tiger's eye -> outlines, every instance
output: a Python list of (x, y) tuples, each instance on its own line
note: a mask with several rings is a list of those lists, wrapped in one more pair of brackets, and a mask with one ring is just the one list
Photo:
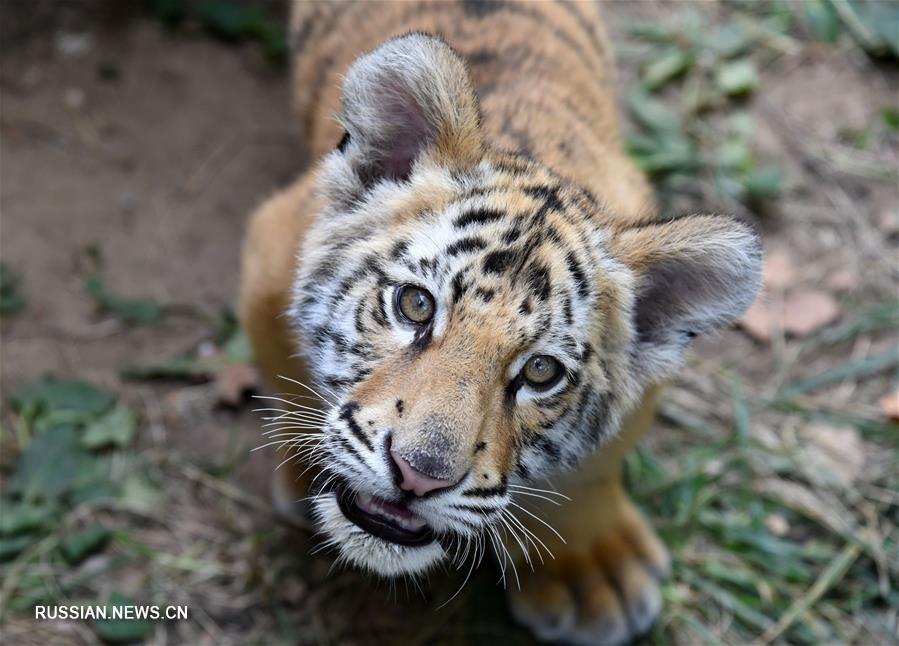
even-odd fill
[(435, 309), (435, 305), (434, 300), (430, 293), (423, 289), (416, 287), (407, 285), (400, 288), (397, 298), (397, 308), (400, 314), (409, 321), (415, 324), (422, 325), (430, 321), (433, 317)]
[(562, 368), (560, 363), (555, 359), (548, 355), (537, 355), (530, 358), (525, 364), (523, 370), (523, 377), (528, 384), (537, 388), (541, 388), (545, 389), (555, 384), (562, 375)]

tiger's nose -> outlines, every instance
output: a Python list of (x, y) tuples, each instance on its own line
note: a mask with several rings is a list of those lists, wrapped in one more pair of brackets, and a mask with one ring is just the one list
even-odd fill
[(447, 479), (435, 478), (416, 469), (411, 465), (396, 451), (390, 451), (391, 456), (398, 468), (400, 473), (399, 484), (400, 488), (405, 491), (410, 491), (419, 497), (436, 490), (449, 487), (457, 482)]

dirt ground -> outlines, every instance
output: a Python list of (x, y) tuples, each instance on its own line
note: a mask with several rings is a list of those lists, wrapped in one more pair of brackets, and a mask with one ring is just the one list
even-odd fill
[[(250, 496), (229, 498), (205, 481), (204, 472), (162, 461), (156, 464), (170, 491), (165, 533), (143, 527), (146, 539), (177, 554), (179, 545), (204, 545), (196, 570), (174, 574), (161, 590), (189, 602), (197, 618), (156, 635), (160, 642), (267, 642), (274, 633), (285, 641), (312, 643), (393, 643), (398, 618), (426, 603), (402, 590), (361, 589), (354, 573), (334, 573), (325, 587), (308, 582), (327, 578), (328, 559), (290, 560), (307, 549), (306, 538), (277, 524), (264, 509), (270, 456), (244, 451), (258, 443), (259, 418), (246, 406), (237, 411), (218, 408), (210, 384), (145, 383), (122, 380), (122, 367), (152, 363), (189, 351), (211, 338), (210, 326), (190, 316), (169, 316), (158, 326), (131, 326), (98, 313), (83, 289), (83, 250), (93, 245), (101, 250), (108, 290), (165, 303), (190, 303), (212, 313), (235, 302), (240, 244), (247, 215), (264, 197), (289, 183), (305, 165), (302, 142), (296, 139), (285, 74), (267, 64), (253, 47), (228, 47), (198, 34), (170, 34), (138, 11), (114, 25), (78, 25), (89, 41), (73, 46), (64, 27), (30, 36), (4, 49), (0, 66), (0, 227), (0, 255), (20, 275), (29, 306), (21, 313), (2, 319), (0, 388), (4, 400), (13, 389), (46, 374), (73, 375), (118, 392), (144, 413), (138, 443), (148, 453), (178, 454), (189, 464), (219, 464), (238, 454), (233, 485)], [(786, 193), (761, 221), (767, 251), (785, 250), (798, 274), (795, 285), (819, 287), (845, 269), (854, 285), (838, 297), (843, 318), (896, 292), (897, 233), (890, 228), (899, 202), (896, 183), (845, 170), (832, 146), (844, 130), (866, 128), (884, 106), (897, 103), (896, 69), (878, 67), (844, 50), (807, 47), (799, 54), (782, 56), (763, 71), (763, 89), (749, 106), (758, 124), (754, 140), (760, 155), (786, 169)], [(893, 335), (866, 337), (849, 346), (806, 353), (802, 343), (777, 336), (763, 345), (734, 328), (702, 342), (664, 407), (667, 419), (702, 406), (710, 418), (729, 415), (726, 375), (739, 374), (750, 398), (768, 397), (789, 381), (895, 345)], [(881, 415), (877, 402), (890, 388), (883, 375), (864, 381), (846, 380), (826, 394), (830, 408), (868, 417)], [(681, 9), (676, 4), (606, 3), (614, 42), (622, 42), (621, 85), (634, 80), (623, 26), (640, 16), (666, 20)], [(487, 588), (475, 586), (466, 607), (483, 606), (480, 610), (451, 611), (430, 629), (417, 625), (400, 633), (407, 642), (435, 642), (453, 636), (451, 624), (502, 604), (502, 594), (481, 598)], [(49, 623), (34, 625), (20, 617), (6, 626), (19, 640), (87, 643), (97, 639), (82, 627)], [(484, 623), (467, 635), (523, 641), (525, 636), (502, 623)], [(141, 587), (142, 573), (125, 569), (115, 584)], [(660, 451), (675, 450), (676, 438), (662, 433), (651, 442)], [(783, 430), (774, 412), (758, 417), (761, 429)], [(888, 157), (852, 159), (896, 167), (895, 146)], [(365, 627), (334, 628), (365, 616)], [(295, 617), (284, 618), (284, 607), (295, 609)]]

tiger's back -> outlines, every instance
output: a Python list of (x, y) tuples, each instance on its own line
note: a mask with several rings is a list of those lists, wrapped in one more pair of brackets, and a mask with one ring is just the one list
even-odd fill
[(644, 219), (654, 211), (652, 192), (644, 177), (622, 151), (615, 97), (612, 53), (603, 26), (598, 2), (513, 2), (482, 0), (445, 1), (439, 0), (344, 2), (293, 2), (290, 31), (295, 104), (311, 154), (316, 159), (334, 147), (343, 133), (334, 116), (340, 110), (340, 82), (349, 65), (361, 54), (394, 37), (416, 30), (440, 35), (465, 58), (479, 100), (486, 139), (491, 145), (536, 158), (602, 197), (616, 217)]

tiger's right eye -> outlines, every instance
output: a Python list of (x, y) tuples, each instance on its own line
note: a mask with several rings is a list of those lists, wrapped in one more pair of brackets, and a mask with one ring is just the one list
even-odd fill
[(562, 376), (564, 371), (560, 363), (554, 358), (548, 355), (537, 355), (530, 358), (525, 364), (522, 371), (523, 378), (528, 385), (538, 390), (547, 390), (557, 383)]
[(426, 290), (410, 285), (406, 285), (399, 288), (395, 298), (395, 307), (400, 317), (415, 325), (423, 325), (427, 323), (433, 318), (435, 310), (435, 303), (432, 295)]

